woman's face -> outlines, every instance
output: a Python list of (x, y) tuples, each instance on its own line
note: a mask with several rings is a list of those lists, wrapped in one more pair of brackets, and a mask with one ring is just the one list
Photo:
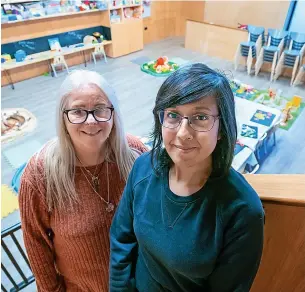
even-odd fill
[[(169, 128), (162, 127), (162, 135), (165, 147), (168, 153), (175, 165), (183, 167), (184, 166), (190, 167), (191, 166), (203, 166), (205, 161), (207, 162), (211, 161), (211, 155), (215, 148), (218, 140), (220, 138), (219, 131), (219, 119), (215, 119), (215, 122), (213, 126), (214, 118), (206, 115), (218, 116), (219, 114), (217, 103), (215, 97), (209, 96), (195, 102), (166, 109), (164, 116), (168, 118), (170, 123), (172, 119), (176, 118), (176, 113), (183, 117), (193, 117), (193, 126), (199, 125), (204, 128), (209, 128), (213, 125), (212, 130), (204, 132), (195, 131), (189, 124), (187, 119), (182, 119), (180, 126), (171, 129)], [(210, 120), (206, 121), (208, 117)]]
[[(69, 122), (66, 114), (64, 115), (65, 125), (76, 151), (80, 151), (96, 153), (96, 152), (101, 150), (110, 134), (113, 126), (113, 119), (114, 111), (110, 120), (106, 122), (99, 122), (95, 120), (92, 114), (89, 114), (86, 121), (80, 124), (74, 124)], [(66, 110), (74, 109), (78, 110), (70, 113), (70, 120), (79, 117), (82, 109), (89, 110), (101, 109), (97, 112), (105, 113), (104, 112), (109, 110), (105, 107), (112, 107), (110, 102), (102, 90), (97, 85), (90, 84), (73, 91), (69, 96), (67, 103)]]

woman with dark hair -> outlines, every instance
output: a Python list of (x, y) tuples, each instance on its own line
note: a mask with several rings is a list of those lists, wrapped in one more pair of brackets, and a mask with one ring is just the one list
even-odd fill
[(155, 119), (153, 135), (154, 140), (152, 151), (141, 156), (135, 163), (129, 177), (122, 199), (114, 217), (110, 232), (111, 255), (110, 260), (110, 291), (135, 291), (146, 292), (169, 291), (177, 292), (216, 291), (222, 292), (249, 291), (259, 267), (263, 245), (264, 212), (259, 197), (243, 177), (231, 168), (237, 134), (235, 114), (234, 97), (227, 79), (221, 74), (202, 64), (193, 64), (182, 68), (171, 75), (163, 84), (159, 90), (153, 112)]

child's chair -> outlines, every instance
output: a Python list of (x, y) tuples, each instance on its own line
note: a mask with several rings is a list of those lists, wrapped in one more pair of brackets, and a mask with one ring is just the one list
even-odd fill
[(242, 42), (238, 45), (237, 50), (235, 56), (235, 70), (237, 70), (239, 64), (240, 58), (240, 57), (244, 57), (247, 58), (247, 71), (248, 75), (250, 75), (252, 66), (253, 58), (255, 58), (259, 55), (261, 48), (264, 43), (264, 31), (265, 31), (264, 27), (258, 27), (250, 25), (248, 25), (248, 30), (249, 34), (248, 37), (248, 41), (244, 42)]
[(267, 62), (272, 64), (271, 70), (270, 81), (274, 80), (273, 79), (276, 64), (282, 52), (283, 48), (285, 44), (285, 40), (287, 39), (288, 33), (287, 31), (281, 30), (269, 29), (268, 32), (268, 40), (267, 45), (263, 47), (256, 61), (255, 68), (255, 75), (257, 76), (260, 70), (263, 63)]
[(103, 44), (101, 43), (99, 44), (97, 44), (94, 49), (94, 52), (92, 52), (92, 56), (95, 64), (96, 64), (96, 56), (99, 55), (103, 55), (104, 57), (105, 62), (107, 63), (107, 58), (105, 53)]
[(275, 80), (280, 76), (282, 72), (285, 67), (289, 67), (293, 69), (292, 73), (291, 82), (290, 84), (292, 85), (294, 80), (297, 69), (299, 65), (302, 61), (305, 51), (305, 34), (293, 32), (291, 32), (290, 35), (291, 41), (290, 39), (289, 49), (284, 51), (281, 55), (280, 59), (276, 67), (275, 71), (274, 80)]
[(66, 69), (69, 74), (69, 71), (68, 66), (63, 55), (57, 55), (55, 56), (54, 56), (51, 66), (55, 77), (57, 77), (56, 67), (61, 66), (65, 66)]

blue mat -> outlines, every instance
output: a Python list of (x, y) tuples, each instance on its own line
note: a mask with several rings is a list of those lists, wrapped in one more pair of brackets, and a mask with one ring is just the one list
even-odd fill
[(19, 144), (13, 147), (9, 147), (8, 149), (2, 151), (2, 153), (6, 159), (9, 164), (15, 169), (17, 169), (29, 160), (33, 154), (39, 150), (40, 150), (43, 145), (39, 142), (35, 140), (32, 140), (27, 142)]
[(13, 177), (11, 184), (11, 186), (16, 193), (20, 192), (19, 191), (21, 180), (22, 175), (27, 164), (28, 163), (25, 163), (19, 167), (16, 171)]
[(133, 63), (141, 66), (141, 65), (150, 61), (152, 60), (146, 56), (142, 56), (137, 58), (136, 58), (130, 61)]

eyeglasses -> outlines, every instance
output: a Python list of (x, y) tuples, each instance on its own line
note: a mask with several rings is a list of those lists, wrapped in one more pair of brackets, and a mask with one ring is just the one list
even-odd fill
[(90, 114), (92, 114), (92, 115), (97, 122), (106, 122), (110, 120), (112, 116), (114, 109), (113, 107), (103, 107), (101, 108), (97, 108), (93, 110), (78, 109), (74, 109), (64, 110), (63, 112), (67, 117), (70, 123), (75, 124), (80, 124), (85, 122)]
[(217, 119), (220, 119), (220, 116), (216, 116), (205, 114), (196, 114), (190, 117), (185, 117), (180, 115), (180, 114), (170, 111), (168, 111), (164, 110), (166, 111), (161, 111), (158, 113), (160, 122), (161, 123), (163, 127), (172, 129), (177, 127), (180, 126), (183, 119), (187, 119), (190, 126), (193, 130), (200, 132), (206, 132), (210, 131), (213, 127)]

